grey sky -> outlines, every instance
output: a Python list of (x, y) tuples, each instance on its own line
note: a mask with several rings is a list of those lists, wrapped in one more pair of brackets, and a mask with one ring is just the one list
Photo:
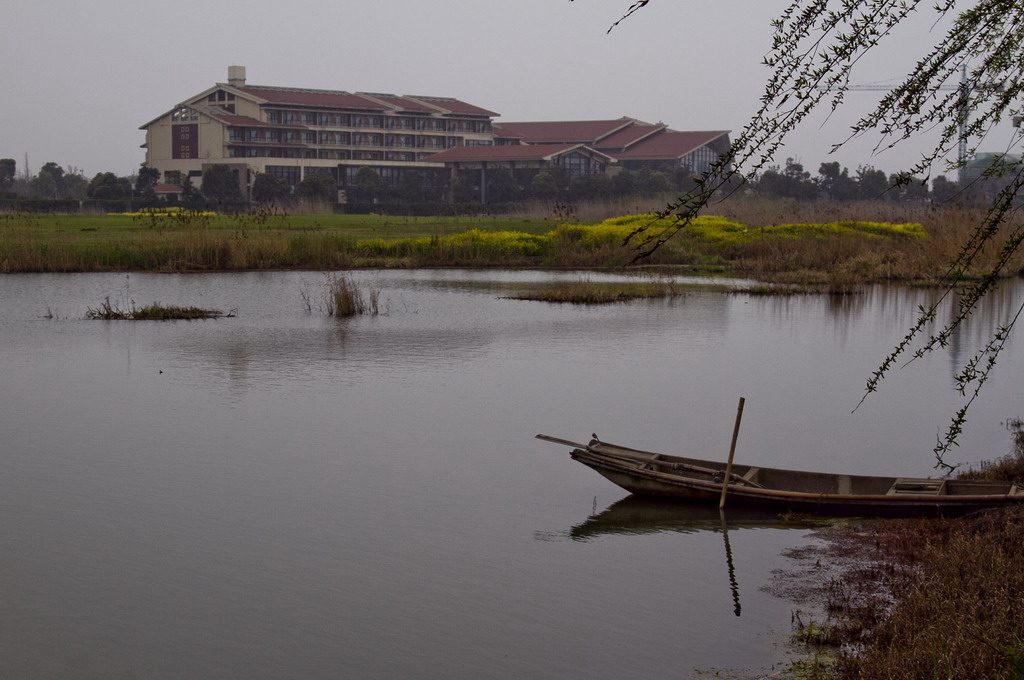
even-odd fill
[[(228, 64), (245, 65), (250, 84), (450, 96), (499, 112), (503, 120), (604, 119), (626, 115), (684, 130), (741, 129), (756, 106), (767, 70), (759, 64), (770, 44), (770, 19), (787, 4), (782, 0), (656, 0), (607, 35), (606, 28), (628, 8), (629, 0), (363, 0), (222, 1), (207, 3), (152, 3), (111, 0), (95, 3), (49, 2), (9, 2), (0, 25), (0, 64), (0, 157), (16, 158), (20, 169), (26, 152), (33, 172), (47, 161), (79, 168), (88, 176), (103, 171), (131, 174), (144, 159), (138, 127), (227, 76)], [(852, 170), (867, 163), (890, 172), (915, 158), (922, 142), (872, 159), (870, 142), (858, 143), (830, 158), (825, 156), (830, 146), (879, 93), (850, 93), (850, 111), (832, 117), (824, 129), (813, 124), (800, 131), (777, 160), (796, 155), (814, 173), (822, 160), (838, 160)], [(926, 26), (902, 32), (898, 48), (865, 61), (858, 83), (899, 78), (917, 52), (940, 36)]]

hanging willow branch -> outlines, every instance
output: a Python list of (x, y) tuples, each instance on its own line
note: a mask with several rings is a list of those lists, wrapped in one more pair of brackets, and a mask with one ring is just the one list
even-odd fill
[[(816, 110), (834, 111), (843, 103), (854, 67), (869, 52), (891, 38), (892, 31), (913, 15), (931, 13), (934, 22), (951, 21), (950, 29), (917, 62), (901, 82), (881, 97), (873, 111), (854, 124), (849, 137), (833, 146), (833, 150), (867, 133), (879, 134), (876, 150), (890, 148), (926, 130), (939, 129), (939, 142), (912, 167), (896, 174), (896, 185), (909, 182), (912, 176), (926, 175), (956, 148), (959, 166), (976, 151), (977, 144), (999, 122), (1017, 113), (1024, 87), (1024, 3), (1013, 0), (980, 0), (968, 9), (957, 10), (955, 0), (792, 0), (773, 23), (773, 43), (763, 61), (769, 73), (759, 107), (725, 154), (696, 179), (695, 189), (670, 203), (649, 222), (636, 229), (626, 240), (636, 246), (634, 262), (647, 258), (691, 222), (716, 194), (737, 181), (756, 175), (772, 159), (788, 135)], [(980, 300), (993, 290), (1024, 242), (1022, 227), (1004, 229), (1017, 207), (1024, 182), (1024, 164), (1006, 156), (996, 171), (1012, 179), (993, 201), (985, 218), (973, 231), (945, 274), (941, 299), (920, 309), (916, 323), (866, 382), (865, 399), (903, 357), (918, 358), (945, 346), (954, 332), (975, 310)], [(968, 384), (980, 389), (1020, 314), (1000, 328), (980, 354), (963, 368), (956, 389), (966, 397)], [(975, 390), (935, 448), (937, 467), (949, 467), (943, 457), (956, 442)], [(936, 322), (939, 305), (956, 295), (955, 313), (936, 333), (923, 337)], [(999, 248), (995, 265), (968, 281), (967, 274), (977, 268), (983, 250)], [(648, 4), (649, 0), (634, 2), (610, 30)], [(1016, 134), (1012, 145), (1020, 145), (1021, 135)]]

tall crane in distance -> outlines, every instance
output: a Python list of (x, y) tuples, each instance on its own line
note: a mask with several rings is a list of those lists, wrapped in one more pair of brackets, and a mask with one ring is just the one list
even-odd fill
[[(972, 109), (970, 105), (970, 95), (974, 90), (983, 88), (995, 91), (1002, 91), (1004, 85), (1000, 82), (993, 82), (973, 87), (969, 85), (967, 75), (967, 66), (962, 64), (960, 83), (956, 85), (941, 85), (935, 89), (940, 90), (959, 90), (958, 133), (958, 151), (957, 155), (958, 167), (958, 182), (963, 185), (965, 177), (964, 168), (968, 155), (967, 120)], [(847, 91), (888, 91), (892, 89), (892, 85), (880, 84), (866, 84), (847, 86)], [(1012, 120), (1014, 127), (1020, 127), (1023, 116), (1014, 116)]]

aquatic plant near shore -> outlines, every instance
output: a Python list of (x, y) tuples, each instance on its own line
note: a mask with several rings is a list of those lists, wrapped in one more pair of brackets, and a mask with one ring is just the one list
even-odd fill
[(109, 295), (97, 308), (88, 308), (85, 315), (85, 319), (102, 320), (128, 320), (132, 321), (149, 320), (165, 321), (170, 320), (187, 320), (206, 319), (235, 316), (235, 309), (226, 314), (220, 310), (198, 308), (194, 306), (171, 306), (163, 305), (157, 302), (141, 307), (137, 307), (130, 291), (130, 274), (126, 278), (121, 294), (121, 303), (111, 302)]
[(328, 316), (346, 317), (363, 314), (374, 316), (380, 314), (380, 289), (372, 289), (364, 296), (363, 292), (349, 276), (342, 274), (326, 273), (319, 291), (311, 290), (309, 283), (303, 280), (300, 289), (300, 295), (307, 313), (312, 313), (314, 305), (319, 312)]
[(683, 295), (682, 288), (670, 282), (631, 282), (623, 283), (582, 281), (555, 283), (537, 290), (521, 292), (508, 296), (509, 299), (561, 303), (588, 304), (605, 304), (640, 299), (677, 297)]
[(161, 321), (172, 320), (190, 320), (207, 319), (236, 316), (234, 312), (225, 313), (219, 310), (198, 308), (194, 306), (187, 307), (162, 305), (158, 302), (141, 307), (136, 307), (133, 302), (128, 308), (122, 308), (107, 297), (98, 308), (90, 308), (86, 311), (85, 318), (99, 320), (128, 320), (132, 321), (151, 320)]

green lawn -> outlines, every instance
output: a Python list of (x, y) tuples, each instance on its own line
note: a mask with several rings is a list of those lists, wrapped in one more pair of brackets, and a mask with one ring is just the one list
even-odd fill
[(66, 238), (89, 240), (106, 240), (106, 237), (131, 232), (172, 232), (200, 228), (212, 230), (262, 230), (292, 232), (332, 232), (352, 240), (374, 238), (394, 239), (453, 234), (473, 228), (488, 231), (517, 231), (542, 235), (557, 226), (555, 220), (484, 216), (478, 217), (406, 217), (402, 216), (329, 214), (325, 215), (245, 215), (239, 216), (217, 215), (186, 219), (174, 217), (157, 217), (119, 214), (101, 215), (40, 214), (20, 215), (0, 215), (0, 237), (61, 235)]

